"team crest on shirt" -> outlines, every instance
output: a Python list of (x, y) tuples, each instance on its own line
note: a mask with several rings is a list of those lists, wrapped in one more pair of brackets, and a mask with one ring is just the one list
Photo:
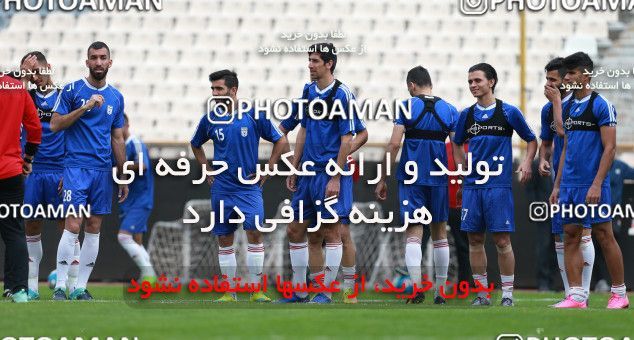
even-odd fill
[(248, 133), (248, 128), (246, 127), (242, 127), (241, 130), (241, 136), (243, 137), (247, 137)]
[(107, 113), (108, 115), (112, 115), (113, 111), (113, 106), (109, 105), (107, 107)]

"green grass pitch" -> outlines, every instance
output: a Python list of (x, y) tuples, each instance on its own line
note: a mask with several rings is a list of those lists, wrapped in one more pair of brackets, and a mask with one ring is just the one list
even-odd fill
[(535, 336), (541, 339), (591, 336), (599, 338), (608, 336), (618, 340), (628, 336), (634, 339), (634, 313), (633, 309), (613, 311), (605, 310), (608, 294), (592, 294), (589, 310), (555, 310), (547, 306), (561, 298), (561, 293), (541, 293), (526, 291), (515, 291), (515, 308), (498, 307), (500, 295), (493, 295), (494, 307), (469, 307), (470, 300), (454, 300), (443, 306), (433, 306), (430, 297), (421, 305), (407, 305), (391, 296), (368, 293), (360, 296), (360, 303), (355, 305), (283, 305), (250, 303), (247, 296), (238, 296), (243, 301), (230, 305), (221, 305), (210, 302), (218, 296), (214, 294), (185, 294), (173, 296), (153, 296), (151, 300), (142, 302), (124, 297), (124, 286), (117, 284), (90, 284), (89, 289), (96, 300), (91, 302), (79, 301), (56, 302), (50, 300), (52, 291), (44, 285), (40, 288), (41, 300), (22, 304), (14, 304), (8, 301), (0, 302), (0, 335), (4, 338), (25, 336), (75, 339), (106, 338), (171, 339), (236, 338), (416, 338), (439, 339), (495, 339), (500, 333), (517, 333), (524, 337)]

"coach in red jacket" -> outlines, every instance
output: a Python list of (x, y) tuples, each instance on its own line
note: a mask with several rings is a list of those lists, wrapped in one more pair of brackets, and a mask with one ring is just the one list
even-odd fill
[[(31, 163), (41, 141), (41, 127), (38, 115), (33, 102), (21, 81), (5, 76), (0, 76), (0, 234), (5, 244), (5, 257), (4, 282), (5, 294), (11, 293), (14, 302), (27, 302), (28, 255), (24, 228), (21, 222), (20, 209), (11, 208), (21, 206), (23, 202), (24, 189), (23, 184), (23, 175), (28, 175), (31, 171)], [(21, 124), (26, 131), (27, 141), (24, 160), (21, 153), (20, 138)]]

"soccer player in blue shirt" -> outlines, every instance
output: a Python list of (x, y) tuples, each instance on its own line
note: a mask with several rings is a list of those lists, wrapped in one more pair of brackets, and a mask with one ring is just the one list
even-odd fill
[(147, 147), (137, 136), (131, 135), (129, 128), (129, 121), (128, 116), (124, 114), (123, 136), (125, 140), (126, 160), (134, 163), (126, 168), (135, 172), (135, 178), (129, 186), (128, 198), (123, 202), (119, 204), (121, 224), (118, 235), (118, 240), (120, 244), (139, 268), (141, 272), (142, 281), (156, 282), (156, 275), (151, 263), (149, 254), (143, 245), (143, 235), (147, 230), (147, 223), (153, 207), (154, 184), (152, 167)]
[[(541, 113), (541, 131), (540, 135), (541, 143), (539, 149), (539, 171), (542, 176), (551, 176), (551, 156), (555, 178), (558, 169), (563, 143), (562, 107), (568, 105), (573, 93), (562, 89), (563, 79), (566, 73), (563, 63), (563, 58), (559, 57), (550, 61), (545, 67), (546, 74), (545, 95), (549, 101), (543, 107)], [(560, 213), (552, 217), (552, 233), (555, 240), (555, 249), (559, 268), (565, 290), (564, 300), (568, 295), (569, 289), (565, 271), (563, 241), (563, 229)], [(590, 228), (584, 228), (582, 239), (582, 251), (584, 260), (583, 277), (583, 284), (584, 290), (589, 291), (591, 278), (595, 255)]]
[[(69, 295), (70, 300), (91, 300), (92, 297), (86, 288), (88, 280), (97, 259), (100, 233), (103, 215), (110, 214), (112, 201), (112, 164), (111, 157), (113, 153), (116, 159), (118, 173), (121, 177), (125, 158), (125, 146), (122, 129), (123, 125), (124, 99), (120, 92), (106, 82), (107, 73), (112, 64), (109, 47), (104, 42), (94, 42), (88, 47), (86, 64), (90, 75), (65, 86), (55, 105), (50, 125), (51, 130), (55, 132), (64, 130), (66, 154), (64, 162), (62, 199), (66, 213), (65, 228), (58, 247), (57, 258), (57, 280), (53, 300), (66, 300), (65, 286), (69, 267), (84, 217), (78, 213), (87, 208), (90, 212), (84, 231), (84, 238), (80, 253), (78, 277), (76, 287)], [(128, 193), (128, 187), (124, 184), (119, 184), (119, 202), (124, 202)]]
[[(207, 181), (211, 186), (211, 205), (214, 212), (213, 233), (218, 237), (219, 249), (218, 254), (221, 271), (232, 286), (236, 272), (236, 261), (234, 245), (234, 234), (238, 225), (228, 221), (238, 216), (233, 209), (238, 208), (244, 216), (243, 228), (246, 232), (248, 243), (247, 264), (249, 276), (248, 283), (256, 285), (260, 283), (263, 268), (264, 256), (263, 234), (257, 229), (257, 225), (263, 226), (264, 216), (264, 206), (262, 196), (262, 186), (267, 178), (262, 176), (259, 184), (246, 184), (239, 180), (238, 167), (242, 168), (243, 178), (256, 173), (259, 141), (262, 138), (274, 144), (268, 164), (272, 169), (283, 153), (290, 151), (286, 137), (260, 112), (256, 113), (253, 109), (241, 115), (237, 113), (237, 94), (239, 83), (236, 73), (228, 70), (222, 70), (209, 74), (213, 97), (224, 96), (231, 97), (231, 101), (225, 102), (228, 112), (219, 105), (212, 111), (202, 117), (191, 141), (191, 147), (196, 158), (201, 165), (211, 169), (202, 146), (209, 140), (213, 141), (214, 149), (213, 160), (226, 162), (228, 168), (216, 176), (210, 176)], [(256, 302), (268, 302), (272, 301), (261, 290), (251, 294), (250, 300)], [(237, 302), (236, 293), (225, 293), (217, 302)], [(224, 220), (220, 219), (220, 214), (224, 214)]]
[[(51, 67), (44, 54), (38, 51), (34, 51), (26, 54), (21, 61), (21, 69), (32, 68), (33, 75), (27, 76), (27, 80), (37, 87), (29, 92), (37, 109), (42, 128), (42, 142), (33, 161), (33, 173), (26, 177), (24, 203), (33, 207), (42, 206), (47, 212), (50, 205), (56, 212), (62, 204), (60, 189), (63, 167), (59, 161), (65, 157), (64, 132), (53, 133), (50, 128), (53, 107), (60, 93), (54, 86), (51, 75), (44, 70), (50, 71)], [(39, 267), (43, 254), (41, 236), (43, 221), (39, 218), (25, 219), (25, 228), (29, 258), (28, 295), (30, 300), (39, 299)], [(79, 258), (79, 243), (77, 243), (74, 252), (74, 257), (69, 272), (68, 288), (72, 289), (76, 281)], [(64, 229), (64, 219), (57, 219), (60, 230)], [(47, 216), (53, 219), (57, 216)]]
[[(356, 249), (350, 233), (350, 228), (348, 224), (342, 223), (340, 227), (341, 238), (343, 246), (341, 263), (343, 276), (342, 302), (353, 304), (357, 302), (356, 297), (350, 298), (353, 294), (355, 281), (354, 277), (356, 273)], [(315, 281), (317, 277), (324, 275), (324, 259), (322, 247), (324, 240), (323, 228), (308, 234), (308, 253), (306, 253), (306, 244), (295, 245), (291, 248), (291, 252), (297, 254), (299, 253), (308, 258), (309, 264), (311, 271), (309, 275), (311, 281)], [(359, 117), (355, 116), (355, 134), (351, 142), (350, 154), (352, 154), (367, 142), (368, 134), (364, 121)], [(286, 135), (300, 124), (298, 105), (294, 105), (290, 117), (282, 121), (278, 128)], [(318, 98), (326, 99), (330, 96), (335, 100), (340, 100), (345, 96), (350, 96), (354, 101), (355, 97), (351, 92), (344, 84), (341, 90), (331, 91), (325, 91), (319, 96), (312, 97), (313, 100)], [(304, 85), (302, 97), (300, 98), (307, 100), (312, 87), (317, 86), (315, 81), (311, 78), (311, 82)], [(297, 228), (296, 221), (291, 228)], [(348, 107), (342, 107), (347, 113)], [(286, 302), (290, 302), (285, 299), (282, 300)]]
[[(453, 137), (454, 126), (458, 116), (456, 108), (442, 99), (432, 95), (432, 82), (428, 70), (421, 66), (416, 66), (408, 72), (406, 80), (408, 91), (412, 97), (403, 103), (411, 108), (411, 118), (405, 117), (403, 112), (399, 112), (395, 120), (391, 138), (385, 150), (390, 154), (390, 164), (384, 164), (383, 169), (388, 169), (395, 160), (404, 137), (403, 150), (399, 164), (397, 176), (399, 183), (399, 202), (401, 214), (401, 224), (405, 221), (404, 216), (406, 212), (412, 217), (415, 210), (426, 206), (432, 215), (431, 228), (431, 235), (433, 243), (433, 254), (436, 284), (434, 304), (445, 304), (445, 300), (439, 293), (439, 287), (446, 284), (449, 261), (449, 247), (446, 231), (446, 225), (448, 218), (448, 176), (431, 176), (429, 172), (442, 170), (434, 161), (439, 160), (447, 168), (447, 154), (445, 141), (449, 136)], [(421, 285), (422, 272), (421, 267), (422, 255), (421, 242), (423, 235), (423, 224), (408, 225), (406, 232), (405, 262), (412, 282)], [(387, 196), (386, 170), (384, 170), (375, 191), (376, 197), (380, 200), (385, 200)], [(417, 167), (417, 180), (410, 185), (403, 182), (411, 179), (405, 172), (407, 162), (414, 162)], [(423, 303), (425, 296), (421, 291), (415, 297), (408, 299), (406, 303)], [(408, 203), (404, 206), (405, 199)]]
[(574, 211), (581, 211), (575, 207), (583, 206), (589, 213), (584, 216), (572, 216), (568, 214), (562, 214), (562, 221), (565, 235), (564, 242), (564, 256), (566, 272), (570, 288), (568, 297), (555, 307), (560, 308), (587, 308), (588, 294), (582, 286), (582, 273), (583, 261), (581, 250), (583, 225), (590, 224), (597, 240), (601, 246), (612, 281), (611, 295), (606, 308), (613, 309), (627, 308), (629, 304), (624, 279), (623, 256), (613, 234), (611, 216), (600, 216), (597, 205), (610, 205), (611, 199), (609, 171), (615, 156), (616, 146), (616, 111), (613, 105), (602, 96), (590, 89), (591, 74), (594, 65), (590, 57), (581, 51), (564, 58), (563, 64), (567, 71), (565, 78), (566, 83), (575, 85), (574, 96), (570, 104), (565, 107), (562, 113), (563, 125), (565, 129), (564, 143), (556, 180), (550, 200), (554, 204), (572, 206)]
[[(345, 117), (329, 117), (334, 111), (330, 110), (325, 119), (320, 120), (313, 116), (323, 112), (317, 112), (321, 109), (316, 105), (313, 112), (308, 112), (301, 118), (301, 127), (297, 136), (293, 164), (297, 168), (304, 162), (313, 162), (314, 166), (307, 167), (308, 170), (315, 171), (315, 176), (298, 177), (294, 175), (287, 177), (287, 188), (294, 193), (291, 203), (295, 214), (295, 221), (290, 224), (287, 230), (294, 285), (305, 283), (306, 269), (308, 265), (307, 228), (317, 223), (317, 211), (321, 212), (323, 218), (338, 218), (336, 223), (321, 223), (326, 244), (324, 282), (327, 287), (335, 280), (342, 260), (342, 251), (341, 224), (349, 224), (349, 216), (352, 206), (352, 177), (338, 175), (331, 177), (324, 171), (329, 160), (334, 160), (340, 168), (347, 169), (347, 158), (351, 153), (353, 136), (356, 130), (354, 115), (348, 111), (349, 103), (354, 99), (349, 89), (333, 77), (334, 70), (336, 66), (336, 49), (332, 43), (320, 43), (311, 46), (309, 52), (309, 71), (312, 82), (306, 96), (309, 101), (319, 98), (326, 101), (327, 106), (339, 103)], [(306, 292), (297, 292), (292, 298), (279, 300), (285, 303), (308, 302), (309, 298)], [(313, 296), (312, 303), (329, 303), (333, 300), (330, 293), (324, 292)], [(333, 216), (325, 207), (327, 197), (338, 200), (330, 207), (335, 211), (337, 216)], [(298, 215), (303, 211), (303, 216)], [(301, 216), (303, 222), (299, 222)]]
[[(519, 166), (517, 172), (521, 174), (520, 182), (524, 183), (529, 180), (532, 174), (531, 164), (537, 149), (536, 139), (519, 109), (496, 98), (494, 92), (498, 79), (496, 70), (488, 63), (480, 63), (469, 68), (468, 79), (469, 88), (477, 103), (463, 110), (457, 123), (453, 142), (459, 146), (469, 141), (469, 151), (472, 156), (472, 164), (468, 169), (462, 148), (454, 148), (454, 160), (469, 172), (463, 180), (461, 230), (468, 233), (470, 252), (470, 261), (474, 280), (485, 286), (489, 286), (486, 272), (487, 260), (484, 246), (486, 230), (491, 232), (497, 249), (502, 288), (501, 306), (513, 306), (513, 289), (515, 260), (511, 244), (510, 233), (515, 231), (512, 185), (512, 135), (515, 130), (527, 144), (526, 156)], [(490, 305), (490, 299), (485, 292), (480, 292), (471, 305)], [(496, 175), (481, 174), (482, 172), (497, 171), (501, 168), (502, 172)]]

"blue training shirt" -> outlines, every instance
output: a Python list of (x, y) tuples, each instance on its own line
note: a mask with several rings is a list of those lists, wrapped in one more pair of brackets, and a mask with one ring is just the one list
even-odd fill
[(149, 157), (149, 153), (145, 144), (136, 136), (130, 136), (126, 141), (126, 161), (132, 161), (139, 164), (140, 159), (139, 157), (142, 152), (143, 161), (145, 168), (143, 171), (143, 176), (140, 176), (138, 172), (135, 175), (135, 179), (129, 186), (129, 193), (127, 199), (119, 205), (122, 209), (139, 208), (151, 209), (153, 205), (154, 186), (152, 165)]
[(123, 124), (124, 102), (123, 96), (116, 88), (107, 84), (103, 87), (98, 89), (89, 84), (86, 79), (81, 79), (65, 86), (54, 107), (53, 111), (61, 115), (66, 115), (82, 107), (93, 95), (98, 94), (104, 96), (104, 104), (100, 107), (96, 106), (82, 115), (75, 123), (65, 130), (65, 136), (66, 156), (64, 162), (64, 167), (74, 167), (99, 170), (111, 170), (112, 158), (111, 133), (113, 129), (122, 128)]
[[(319, 120), (315, 119), (309, 115), (304, 115), (301, 120), (301, 126), (306, 129), (306, 137), (301, 162), (311, 161), (315, 163), (313, 170), (318, 171), (324, 170), (330, 159), (337, 160), (338, 155), (341, 143), (341, 136), (348, 134), (353, 134), (357, 131), (355, 119), (356, 115), (350, 112), (349, 103), (356, 98), (345, 84), (341, 84), (333, 98), (333, 102), (340, 101), (345, 117), (338, 116), (331, 119), (326, 118)], [(316, 81), (309, 85), (308, 98), (309, 101), (319, 98), (323, 100), (327, 98), (334, 85), (334, 82), (322, 90), (318, 89)]]
[[(63, 164), (59, 161), (64, 158), (65, 151), (64, 138), (64, 131), (60, 131), (56, 133), (52, 132), (50, 128), (50, 122), (53, 112), (53, 108), (61, 91), (53, 90), (46, 95), (34, 90), (30, 91), (30, 93), (34, 101), (42, 127), (42, 140), (37, 152), (33, 160), (32, 169), (33, 172), (53, 172), (63, 170)], [(22, 144), (22, 151), (26, 142), (24, 129), (21, 134)]]
[[(556, 178), (564, 142), (563, 137), (558, 136), (555, 129), (554, 120), (553, 116), (551, 115), (552, 103), (550, 102), (544, 105), (541, 111), (541, 127), (540, 140), (553, 141), (552, 168), (554, 171), (554, 175)], [(562, 99), (562, 110), (567, 106), (573, 94), (571, 93)]]
[[(246, 191), (262, 192), (257, 183), (249, 185), (240, 182), (238, 176), (238, 167), (242, 167), (242, 177), (245, 178), (250, 174), (256, 173), (259, 141), (262, 138), (273, 143), (277, 142), (284, 135), (262, 114), (256, 115), (252, 108), (249, 112), (244, 113), (241, 118), (235, 111), (233, 121), (228, 124), (218, 124), (213, 122), (230, 120), (229, 115), (220, 116), (211, 114), (202, 117), (191, 141), (192, 146), (199, 148), (208, 140), (212, 140), (214, 147), (213, 161), (225, 161), (228, 166), (227, 170), (216, 176), (211, 189), (212, 193), (238, 193)], [(212, 119), (213, 123), (209, 121), (208, 116)]]
[[(418, 176), (414, 185), (443, 186), (448, 186), (448, 180), (446, 175), (440, 176), (431, 176), (430, 171), (439, 171), (440, 167), (435, 163), (435, 159), (439, 159), (447, 168), (447, 155), (445, 143), (444, 141), (430, 139), (409, 139), (405, 138), (403, 144), (397, 175), (398, 181), (404, 181), (410, 177), (405, 171), (405, 166), (408, 161), (413, 161), (417, 164)], [(442, 127), (433, 115), (429, 112), (421, 119), (415, 127), (411, 126), (419, 117), (423, 113), (424, 101), (417, 97), (413, 97), (404, 101), (402, 107), (410, 107), (408, 102), (411, 102), (411, 118), (407, 119), (402, 112), (398, 112), (397, 117), (394, 122), (395, 125), (402, 125), (409, 129), (414, 128), (422, 130), (443, 131)], [(448, 132), (454, 131), (456, 122), (458, 115), (457, 109), (452, 105), (441, 99), (435, 103), (435, 110), (438, 116), (449, 129)]]
[[(567, 139), (567, 146), (564, 165), (561, 182), (561, 187), (589, 187), (592, 183), (598, 171), (600, 161), (604, 148), (601, 139), (600, 131), (570, 130), (566, 123), (566, 119), (564, 117), (564, 127)], [(599, 127), (604, 126), (616, 126), (617, 122), (616, 119), (617, 114), (613, 105), (606, 99), (599, 94), (594, 101), (592, 109), (592, 113)], [(591, 95), (579, 100), (574, 98), (568, 106), (569, 107), (570, 117), (580, 117), (588, 105)], [(609, 172), (601, 186), (609, 186), (610, 180)]]
[[(469, 150), (472, 154), (472, 171), (464, 180), (464, 187), (469, 188), (480, 188), (511, 187), (512, 183), (513, 166), (512, 149), (512, 138), (505, 136), (494, 136), (483, 134), (479, 134), (469, 138)], [(507, 103), (503, 103), (502, 113), (504, 117), (513, 130), (518, 133), (521, 138), (527, 142), (533, 141), (536, 137), (526, 122), (522, 113), (518, 108)], [(454, 139), (455, 144), (461, 145), (467, 141), (467, 129), (471, 128), (466, 125), (469, 108), (465, 108), (461, 113), (457, 124)], [(498, 168), (498, 164), (502, 164), (502, 173), (497, 176), (491, 176), (486, 183), (480, 184), (475, 184), (475, 181), (483, 178), (476, 171), (476, 166), (479, 161), (483, 161), (487, 162), (491, 171), (496, 171)], [(476, 104), (474, 111), (474, 119), (476, 124), (484, 122), (492, 118), (497, 104), (495, 103), (485, 108)], [(500, 157), (504, 157), (503, 161), (498, 160), (494, 162), (493, 157)]]

